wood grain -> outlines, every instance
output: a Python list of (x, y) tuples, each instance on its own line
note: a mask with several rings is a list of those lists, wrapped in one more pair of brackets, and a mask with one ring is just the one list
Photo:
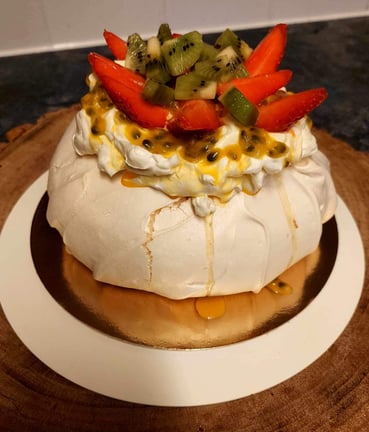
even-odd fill
[[(290, 431), (308, 432), (315, 431), (368, 431), (369, 405), (369, 278), (366, 274), (364, 290), (355, 314), (343, 333), (330, 349), (309, 367), (285, 382), (261, 393), (227, 403), (199, 407), (179, 408), (152, 407), (123, 402), (96, 394), (71, 383), (48, 368), (30, 353), (15, 334), (0, 310), (0, 431), (192, 431), (197, 432), (220, 431), (240, 431), (263, 432)], [(1, 229), (9, 212), (26, 188), (47, 169), (52, 154), (66, 126), (72, 119), (78, 107), (73, 107), (45, 115), (35, 125), (23, 127), (10, 133), (7, 137), (14, 138), (8, 143), (0, 143), (0, 188), (1, 192), (0, 225)], [(362, 236), (368, 266), (369, 226), (368, 195), (369, 155), (355, 151), (347, 144), (334, 138), (324, 131), (315, 130), (321, 150), (329, 157), (337, 190), (354, 216)]]

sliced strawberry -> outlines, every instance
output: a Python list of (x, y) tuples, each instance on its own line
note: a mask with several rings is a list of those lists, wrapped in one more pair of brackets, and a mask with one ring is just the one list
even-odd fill
[(128, 87), (134, 90), (138, 91), (142, 91), (145, 84), (145, 79), (144, 77), (129, 69), (116, 63), (113, 61), (103, 56), (96, 53), (91, 53), (88, 55), (88, 59), (94, 72), (99, 79), (103, 75), (110, 78), (123, 83)]
[(284, 54), (287, 40), (287, 24), (278, 24), (266, 35), (253, 51), (249, 57), (245, 60), (245, 66), (250, 76), (274, 72), (280, 63)]
[(115, 34), (106, 30), (105, 29), (103, 35), (108, 46), (114, 56), (117, 60), (124, 60), (126, 57), (127, 49), (127, 45), (126, 41), (125, 41)]
[(257, 104), (267, 97), (273, 94), (278, 90), (289, 82), (292, 76), (292, 72), (289, 70), (280, 70), (282, 71), (259, 75), (252, 77), (234, 79), (226, 83), (218, 83), (217, 91), (218, 95), (222, 94), (232, 85), (238, 89), (248, 100), (254, 104)]
[(216, 105), (215, 103), (209, 100), (197, 99), (193, 99), (181, 103), (178, 108), (174, 113), (173, 119), (171, 121), (168, 125), (169, 129), (174, 132), (183, 131), (201, 131), (199, 130), (209, 131), (217, 129), (221, 124)]
[(100, 81), (116, 107), (123, 112), (132, 120), (136, 122), (140, 125), (147, 128), (161, 128), (165, 127), (169, 113), (167, 108), (157, 105), (150, 104), (143, 99), (141, 93), (136, 90), (131, 88), (124, 83), (111, 78), (110, 76), (104, 75), (99, 75)]
[(287, 130), (295, 122), (307, 114), (321, 104), (326, 98), (328, 94), (325, 88), (316, 88), (287, 96), (265, 105), (261, 105), (259, 108), (259, 114), (256, 122), (256, 126), (271, 132), (281, 132)]

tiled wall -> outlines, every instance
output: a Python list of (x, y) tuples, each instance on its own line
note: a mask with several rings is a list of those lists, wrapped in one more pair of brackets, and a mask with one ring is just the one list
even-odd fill
[(369, 0), (1, 0), (0, 29), (0, 56), (19, 54), (102, 44), (102, 32), (105, 27), (123, 36), (137, 31), (144, 37), (155, 33), (160, 23), (169, 22), (173, 30), (180, 32), (195, 29), (202, 31), (218, 31), (228, 27), (235, 29), (266, 26), (279, 22), (292, 22), (311, 21), (369, 15)]

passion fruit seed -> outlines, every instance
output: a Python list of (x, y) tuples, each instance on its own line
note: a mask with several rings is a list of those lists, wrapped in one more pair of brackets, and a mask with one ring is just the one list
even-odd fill
[(207, 160), (210, 162), (214, 162), (218, 157), (219, 153), (216, 151), (212, 152), (207, 155)]
[(142, 142), (142, 144), (145, 148), (150, 149), (152, 146), (152, 144), (150, 140), (148, 139), (144, 139)]
[(93, 122), (91, 128), (91, 130), (92, 134), (97, 135), (101, 135), (105, 133), (106, 127), (106, 122), (104, 118), (100, 117), (96, 117)]
[(275, 158), (279, 157), (287, 151), (287, 147), (285, 143), (281, 142), (276, 142), (275, 146), (269, 150), (268, 155), (273, 158)]

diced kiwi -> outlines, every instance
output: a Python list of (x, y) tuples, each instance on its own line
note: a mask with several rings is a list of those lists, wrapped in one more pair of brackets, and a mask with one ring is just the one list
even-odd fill
[(151, 79), (147, 79), (142, 94), (144, 99), (151, 103), (161, 105), (170, 105), (174, 100), (174, 89), (166, 85)]
[(217, 39), (214, 45), (215, 49), (222, 50), (227, 47), (230, 46), (235, 50), (237, 54), (241, 56), (244, 59), (248, 58), (248, 57), (252, 51), (248, 44), (239, 37), (230, 29), (226, 29)]
[(207, 60), (211, 60), (215, 59), (215, 58), (219, 52), (218, 51), (213, 45), (207, 43), (203, 43), (203, 46), (202, 51), (199, 58), (199, 61)]
[(153, 37), (149, 38), (147, 42), (146, 77), (157, 81), (163, 83), (165, 83), (170, 80), (171, 77), (165, 67), (164, 61), (161, 54), (161, 45), (158, 37)]
[(165, 41), (162, 46), (162, 53), (169, 71), (172, 76), (176, 76), (180, 75), (192, 67), (199, 58), (202, 50), (203, 44), (202, 37), (200, 33), (196, 31), (188, 32), (182, 36)]
[(254, 125), (256, 121), (258, 114), (257, 107), (253, 104), (235, 87), (231, 86), (228, 90), (221, 95), (219, 99), (220, 101), (234, 118), (240, 123), (245, 126)]
[(141, 74), (145, 74), (146, 64), (147, 44), (141, 37), (139, 34), (135, 33), (127, 37), (127, 44), (128, 47), (125, 62), (126, 67), (135, 71)]
[(172, 38), (172, 33), (170, 28), (168, 24), (166, 23), (164, 23), (160, 25), (157, 36), (159, 40), (161, 45), (167, 40), (173, 39)]
[(176, 82), (174, 93), (175, 99), (179, 100), (198, 99), (214, 99), (216, 95), (216, 90), (217, 86), (216, 81), (207, 80), (199, 76), (195, 72), (190, 72), (190, 73), (177, 77)]
[(214, 80), (222, 82), (226, 82), (234, 78), (241, 78), (249, 76), (244, 66), (242, 57), (236, 53), (234, 49), (230, 46), (229, 46), (220, 51), (219, 54), (212, 60), (208, 60), (200, 61), (195, 64), (195, 70), (197, 74), (207, 79)]

